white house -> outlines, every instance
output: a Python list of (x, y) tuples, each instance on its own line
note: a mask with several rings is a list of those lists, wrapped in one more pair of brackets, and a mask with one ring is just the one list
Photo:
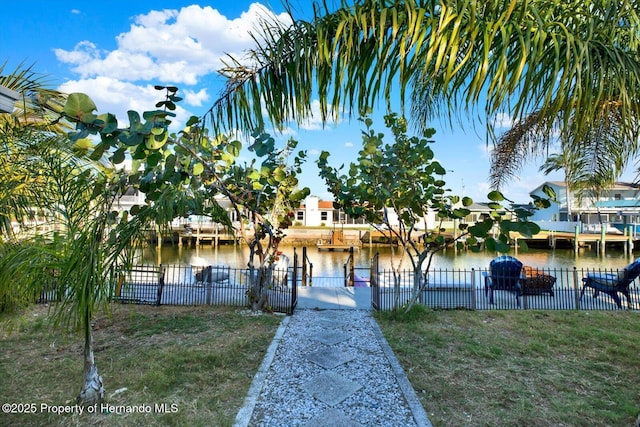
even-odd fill
[[(295, 223), (306, 226), (325, 226), (330, 227), (334, 225), (368, 226), (364, 218), (355, 219), (349, 216), (341, 209), (334, 208), (333, 201), (327, 201), (321, 200), (316, 196), (307, 196), (306, 200), (295, 213)], [(432, 229), (435, 225), (435, 212), (430, 212), (425, 220), (417, 227), (423, 229), (427, 228)], [(398, 226), (399, 220), (393, 209), (389, 209), (388, 213), (390, 226)]]
[(340, 224), (340, 216), (334, 217), (334, 213), (337, 209), (334, 208), (332, 201), (322, 201), (316, 196), (308, 196), (305, 201), (295, 213), (295, 222), (305, 226), (318, 226), (323, 225), (330, 227), (336, 224)]
[(146, 204), (145, 197), (146, 199), (146, 195), (137, 189), (133, 187), (129, 187), (125, 192), (126, 193), (117, 200), (116, 199), (115, 207), (119, 212), (128, 211), (135, 205), (139, 205), (142, 206)]
[(624, 224), (640, 223), (640, 186), (632, 183), (617, 182), (611, 188), (603, 190), (600, 194), (590, 191), (584, 191), (580, 198), (573, 190), (569, 195), (569, 203), (567, 203), (566, 183), (558, 181), (550, 181), (542, 184), (530, 192), (531, 195), (547, 198), (542, 189), (546, 185), (553, 189), (556, 194), (556, 200), (551, 202), (551, 206), (546, 209), (538, 209), (531, 218), (544, 229), (553, 229), (560, 231), (559, 227), (554, 229), (553, 224), (567, 223), (571, 225), (567, 231), (573, 231), (577, 224), (582, 231), (599, 231), (602, 223), (608, 231), (622, 230)]

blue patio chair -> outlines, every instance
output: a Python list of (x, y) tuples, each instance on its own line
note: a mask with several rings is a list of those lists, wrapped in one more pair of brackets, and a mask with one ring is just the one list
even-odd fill
[(597, 298), (600, 292), (607, 294), (613, 299), (618, 307), (623, 308), (618, 293), (622, 293), (627, 298), (627, 306), (630, 307), (630, 299), (629, 286), (640, 274), (640, 257), (618, 273), (589, 273), (582, 279), (583, 285), (580, 296), (581, 301), (587, 287), (594, 289), (593, 297)]
[(515, 258), (510, 256), (501, 256), (494, 259), (490, 262), (489, 272), (483, 272), (485, 283), (485, 296), (489, 295), (489, 300), (490, 304), (494, 304), (493, 292), (496, 290), (505, 290), (515, 294), (516, 298), (517, 306), (521, 307), (520, 298), (522, 294), (522, 284), (521, 282), (523, 278), (522, 271), (523, 264)]

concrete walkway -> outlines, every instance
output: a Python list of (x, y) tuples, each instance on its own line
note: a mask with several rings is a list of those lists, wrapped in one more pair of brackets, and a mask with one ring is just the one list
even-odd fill
[(297, 287), (298, 300), (297, 309), (354, 309), (369, 310), (371, 307), (371, 289), (363, 287)]
[(382, 334), (370, 311), (370, 288), (304, 288), (300, 287), (298, 297), (298, 306), (294, 315), (284, 318), (254, 379), (244, 405), (237, 415), (235, 426), (339, 427), (356, 426), (431, 426), (428, 417), (402, 369)]

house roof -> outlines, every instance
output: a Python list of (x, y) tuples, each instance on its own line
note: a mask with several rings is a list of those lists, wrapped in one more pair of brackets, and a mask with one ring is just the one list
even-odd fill
[(466, 208), (473, 212), (483, 211), (490, 212), (492, 209), (488, 206), (489, 202), (474, 202), (469, 206)]
[[(326, 209), (333, 210), (334, 208), (334, 202), (332, 201), (325, 201), (321, 200), (319, 201), (318, 202), (318, 209)], [(300, 209), (304, 209), (306, 208), (306, 204), (302, 203), (300, 206)]]
[(332, 209), (334, 208), (333, 201), (324, 201), (320, 200), (318, 203), (318, 208), (323, 209)]

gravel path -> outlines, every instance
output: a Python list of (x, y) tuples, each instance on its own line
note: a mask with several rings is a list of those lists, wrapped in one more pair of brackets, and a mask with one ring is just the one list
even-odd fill
[(377, 324), (368, 310), (307, 310), (296, 310), (294, 315), (285, 318), (253, 383), (245, 403), (236, 420), (236, 426), (303, 426), (308, 427), (345, 426), (431, 426), (426, 414), (398, 363), (383, 337)]

